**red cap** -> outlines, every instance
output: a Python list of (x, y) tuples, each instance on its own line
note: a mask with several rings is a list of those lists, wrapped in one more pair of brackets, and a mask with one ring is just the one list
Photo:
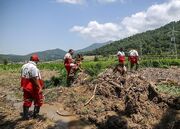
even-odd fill
[(39, 58), (37, 54), (33, 54), (31, 57), (31, 61), (35, 61), (38, 62), (39, 60)]

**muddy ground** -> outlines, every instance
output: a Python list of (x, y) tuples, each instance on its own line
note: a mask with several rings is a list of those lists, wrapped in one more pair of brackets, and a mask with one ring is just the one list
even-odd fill
[[(0, 74), (0, 120), (1, 118), (0, 128), (5, 129), (19, 128), (34, 129), (38, 128), (41, 129), (45, 128), (68, 129), (97, 129), (95, 128), (104, 129), (175, 129), (180, 127), (180, 101), (179, 94), (171, 95), (159, 92), (157, 89), (158, 84), (169, 84), (178, 87), (180, 86), (179, 79), (180, 81), (180, 68), (173, 67), (168, 69), (152, 68), (141, 69), (137, 72), (129, 72), (124, 76), (122, 76), (118, 73), (113, 73), (111, 69), (106, 69), (103, 73), (99, 74), (97, 78), (92, 80), (88, 78), (88, 74), (82, 73), (79, 79), (71, 88), (60, 87), (44, 90), (45, 98), (45, 103), (41, 111), (41, 118), (37, 119), (31, 119), (27, 121), (22, 121), (20, 114), (22, 111), (22, 91), (19, 90), (20, 73), (2, 72)], [(44, 80), (48, 80), (53, 76), (58, 76), (57, 71), (52, 71), (42, 70), (42, 76)]]

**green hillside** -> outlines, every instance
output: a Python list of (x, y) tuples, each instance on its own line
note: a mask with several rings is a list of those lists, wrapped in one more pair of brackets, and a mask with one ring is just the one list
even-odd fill
[(154, 30), (148, 31), (138, 34), (134, 35), (124, 39), (116, 41), (110, 44), (104, 46), (95, 50), (85, 53), (87, 55), (100, 55), (115, 54), (121, 46), (122, 47), (124, 48), (126, 52), (131, 48), (134, 48), (144, 55), (160, 55), (166, 53), (166, 54), (171, 53), (171, 55), (174, 51), (174, 45), (171, 41), (171, 37), (173, 25), (174, 25), (175, 30), (178, 31), (175, 36), (176, 36), (176, 42), (177, 46), (178, 54), (180, 54), (180, 21), (176, 22), (172, 22), (160, 28)]
[[(66, 52), (64, 50), (58, 49), (51, 49), (53, 50), (48, 50), (40, 52), (33, 52), (37, 54), (38, 54), (39, 57), (41, 61), (48, 61), (60, 59), (64, 59), (63, 58)], [(30, 57), (33, 53), (26, 55), (23, 56), (19, 55), (6, 55), (0, 54), (0, 63), (2, 63), (5, 61), (3, 60), (8, 60), (8, 62), (23, 62), (29, 60)]]
[[(46, 61), (50, 61), (59, 59), (63, 59), (64, 56), (66, 52), (64, 50), (60, 49), (51, 49), (53, 50), (48, 50), (40, 52), (34, 52), (37, 53), (41, 60)], [(29, 58), (32, 54), (30, 54), (25, 57), (28, 57)]]

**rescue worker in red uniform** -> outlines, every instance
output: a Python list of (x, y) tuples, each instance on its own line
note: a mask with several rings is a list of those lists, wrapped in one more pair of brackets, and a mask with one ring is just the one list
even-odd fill
[(21, 71), (21, 86), (23, 90), (24, 103), (23, 104), (23, 118), (27, 120), (30, 117), (28, 113), (30, 108), (32, 104), (32, 100), (34, 103), (34, 107), (33, 118), (36, 118), (38, 115), (41, 107), (43, 103), (43, 96), (42, 94), (43, 82), (41, 78), (40, 72), (36, 65), (39, 61), (38, 55), (34, 54), (30, 57), (30, 61), (22, 66)]
[(126, 66), (125, 65), (125, 54), (123, 50), (123, 48), (120, 48), (117, 54), (119, 62), (119, 63), (121, 66), (122, 67)]
[(130, 62), (130, 70), (132, 70), (134, 66), (135, 64), (136, 66), (135, 70), (137, 70), (139, 65), (139, 55), (137, 51), (138, 50), (133, 49), (129, 51), (129, 55), (128, 59)]
[(120, 48), (117, 54), (118, 59), (119, 63), (114, 70), (115, 71), (113, 72), (118, 71), (122, 74), (120, 75), (124, 75), (125, 74), (127, 70), (125, 64), (125, 54), (123, 50), (123, 48)]
[(67, 73), (67, 86), (71, 85), (70, 84), (71, 78), (69, 75), (72, 68), (72, 67), (76, 67), (76, 64), (75, 64), (73, 59), (72, 56), (74, 54), (74, 50), (72, 49), (71, 48), (68, 52), (68, 53), (65, 54), (64, 59), (64, 63)]

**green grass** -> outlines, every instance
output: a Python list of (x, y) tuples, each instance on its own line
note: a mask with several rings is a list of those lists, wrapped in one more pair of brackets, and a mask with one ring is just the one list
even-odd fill
[(82, 64), (82, 68), (84, 69), (86, 73), (93, 77), (97, 76), (97, 75), (105, 69), (111, 67), (111, 66), (116, 64), (114, 60), (108, 59), (110, 60), (102, 61), (98, 61), (94, 62), (94, 61), (85, 62)]
[[(40, 63), (37, 65), (40, 70), (44, 69), (53, 70), (57, 70), (57, 71), (64, 68), (64, 67), (63, 63)], [(20, 72), (21, 68), (23, 64), (12, 64), (4, 65), (0, 64), (0, 71), (9, 71), (16, 72)]]
[(52, 76), (50, 80), (46, 80), (44, 81), (45, 87), (45, 88), (49, 88), (61, 86), (66, 86), (66, 75), (67, 77), (66, 73), (66, 69), (64, 68), (58, 70), (59, 72), (59, 76), (57, 77), (53, 76), (53, 78)]
[(170, 66), (180, 66), (180, 59), (150, 59), (148, 60), (141, 60), (140, 62), (140, 66), (143, 67), (155, 67), (164, 68), (168, 68)]
[(176, 86), (172, 84), (159, 84), (158, 86), (157, 84), (158, 91), (164, 93), (175, 96), (180, 96), (180, 86)]
[(19, 64), (12, 64), (4, 65), (0, 64), (0, 71), (4, 71), (15, 72), (20, 72), (21, 66), (23, 65)]
[[(82, 67), (86, 73), (90, 75), (92, 78), (92, 79), (97, 77), (97, 75), (107, 68), (114, 68), (117, 63), (118, 65), (118, 60), (116, 56), (104, 57), (99, 56), (97, 61), (92, 61), (94, 60), (88, 61), (86, 61), (82, 62)], [(50, 88), (56, 86), (65, 86), (66, 84), (66, 71), (63, 62), (50, 62), (48, 63), (40, 63), (37, 65), (40, 70), (54, 70), (59, 71), (59, 76), (57, 77), (53, 77), (49, 80), (45, 82), (46, 86), (46, 88)], [(148, 60), (147, 58), (143, 59), (143, 57), (141, 61), (140, 59), (140, 67), (152, 67), (167, 68), (171, 66), (180, 66), (180, 59), (150, 59)], [(12, 64), (4, 65), (0, 64), (0, 71), (7, 72), (5, 71), (12, 72), (16, 72), (20, 73), (21, 69), (21, 68), (23, 64)], [(126, 65), (128, 66), (129, 64), (126, 57)]]
[[(82, 63), (82, 67), (86, 70), (89, 71), (90, 74), (94, 75), (96, 73), (92, 73), (92, 70), (100, 69), (98, 71), (112, 66), (112, 67), (116, 65), (118, 62), (117, 58), (113, 56), (110, 57), (98, 57), (98, 61), (92, 61), (94, 60), (89, 61), (85, 61)], [(162, 68), (163, 67), (176, 66), (180, 66), (180, 59), (149, 59), (145, 58), (145, 59), (140, 60), (140, 66), (143, 67), (158, 67)], [(41, 71), (42, 69), (53, 70), (59, 71), (65, 68), (63, 62), (53, 62), (49, 63), (40, 63), (39, 62), (38, 67)], [(0, 71), (5, 71), (20, 72), (21, 68), (23, 64), (10, 64), (6, 65), (0, 64)], [(126, 59), (126, 64), (128, 64), (127, 57)]]
[(50, 63), (44, 63), (38, 64), (38, 68), (41, 69), (55, 70), (58, 71), (64, 69), (64, 64), (62, 62), (58, 63), (52, 63), (54, 62)]

